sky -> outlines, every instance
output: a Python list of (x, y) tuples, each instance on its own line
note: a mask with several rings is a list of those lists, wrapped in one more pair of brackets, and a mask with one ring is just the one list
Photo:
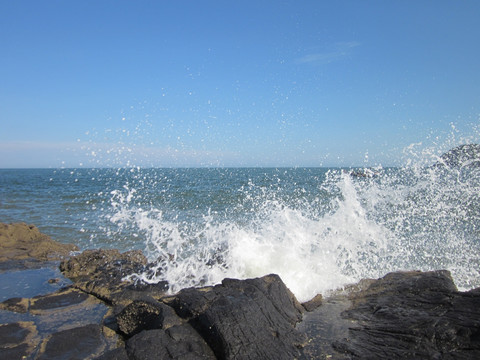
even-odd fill
[(19, 1), (0, 0), (0, 168), (61, 167), (111, 167), (130, 166), (153, 167), (256, 166), (349, 166), (400, 165), (408, 145), (440, 142), (455, 135), (459, 141), (477, 142), (480, 113), (480, 32), (478, 25), (480, 2), (476, 0), (455, 1), (431, 0), (246, 1), (153, 1), (145, 0)]

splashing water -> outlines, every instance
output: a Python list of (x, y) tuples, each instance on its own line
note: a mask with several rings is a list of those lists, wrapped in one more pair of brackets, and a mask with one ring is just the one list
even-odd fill
[[(225, 277), (246, 278), (277, 272), (299, 300), (307, 300), (316, 295), (365, 278), (377, 278), (391, 271), (449, 269), (460, 289), (469, 289), (479, 285), (480, 245), (480, 174), (478, 169), (456, 169), (428, 167), (390, 169), (377, 168), (373, 177), (356, 177), (339, 169), (191, 169), (175, 170), (155, 176), (149, 186), (136, 186), (135, 181), (111, 194), (112, 211), (108, 216), (109, 221), (119, 229), (126, 230), (140, 240), (150, 261), (156, 261), (156, 267), (133, 277), (146, 282), (169, 281), (171, 293), (190, 286), (217, 284)], [(154, 185), (158, 187), (148, 197), (145, 189)], [(145, 201), (154, 193), (158, 196), (153, 200)]]

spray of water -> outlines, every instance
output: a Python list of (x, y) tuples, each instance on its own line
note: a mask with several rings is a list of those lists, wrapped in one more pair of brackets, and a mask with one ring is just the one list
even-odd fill
[(456, 171), (431, 169), (419, 172), (409, 169), (379, 169), (375, 178), (357, 179), (342, 171), (330, 171), (324, 181), (318, 185), (319, 191), (328, 191), (330, 195), (327, 206), (301, 200), (297, 205), (278, 199), (274, 190), (264, 189), (244, 198), (246, 209), (248, 204), (252, 212), (247, 221), (235, 221), (215, 213), (209, 213), (194, 223), (175, 218), (167, 219), (164, 213), (156, 208), (144, 209), (134, 206), (135, 189), (126, 189), (112, 193), (114, 212), (109, 220), (123, 227), (129, 227), (136, 234), (142, 234), (145, 241), (145, 251), (150, 260), (156, 262), (156, 267), (133, 278), (147, 282), (169, 281), (172, 293), (185, 287), (216, 284), (226, 277), (245, 278), (277, 273), (300, 300), (307, 300), (315, 295), (364, 278), (376, 278), (390, 271), (416, 269), (422, 270), (449, 269), (461, 290), (478, 286), (480, 258), (479, 245), (479, 173), (472, 169), (466, 177)]
[[(442, 153), (460, 142), (471, 142), (471, 139), (456, 139), (454, 130), (452, 137), (441, 146), (434, 142), (429, 148), (416, 143), (404, 149), (405, 165), (399, 168), (360, 169), (352, 174), (349, 170), (333, 169), (327, 172), (311, 187), (307, 189), (295, 183), (281, 182), (279, 178), (252, 180), (233, 189), (239, 194), (225, 211), (199, 211), (192, 216), (173, 212), (152, 201), (146, 203), (137, 189), (145, 184), (146, 175), (111, 192), (111, 206), (107, 216), (110, 223), (140, 239), (146, 255), (155, 265), (146, 272), (134, 275), (132, 279), (151, 283), (167, 280), (173, 293), (185, 287), (217, 284), (225, 277), (248, 278), (277, 272), (299, 300), (307, 300), (319, 293), (324, 293), (364, 278), (377, 278), (391, 271), (447, 269), (451, 271), (458, 287), (463, 290), (480, 286), (480, 168), (468, 166), (431, 166), (443, 162)], [(161, 196), (173, 198), (180, 192), (182, 197), (188, 198), (191, 194), (173, 179), (168, 187), (163, 187)], [(289, 196), (284, 196), (286, 187), (293, 188)], [(150, 185), (158, 179), (150, 179)]]

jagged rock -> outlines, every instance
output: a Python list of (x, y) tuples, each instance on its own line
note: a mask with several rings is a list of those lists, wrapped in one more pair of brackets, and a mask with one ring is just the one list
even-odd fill
[(303, 303), (302, 304), (306, 311), (310, 312), (321, 306), (323, 301), (323, 297), (321, 294), (317, 294), (315, 297), (308, 301)]
[(184, 289), (173, 297), (164, 300), (175, 309), (178, 314), (189, 322), (205, 340), (219, 359), (240, 359), (244, 358), (261, 359), (289, 359), (298, 358), (300, 354), (299, 349), (306, 340), (305, 336), (295, 330), (295, 324), (301, 320), (303, 308), (301, 306), (277, 275), (270, 275), (260, 278), (243, 280), (225, 279), (221, 285), (199, 289)]
[(107, 302), (113, 304), (123, 303), (127, 304), (136, 299), (143, 296), (142, 293), (154, 294), (160, 296), (164, 294), (167, 289), (166, 283), (162, 283), (151, 285), (140, 284), (137, 286), (123, 279), (132, 274), (142, 272), (147, 264), (147, 260), (141, 251), (129, 251), (121, 254), (118, 250), (100, 250), (86, 250), (80, 254), (62, 262), (60, 268), (64, 275), (69, 278), (74, 282), (74, 286)]
[[(480, 291), (458, 292), (448, 271), (433, 271), (431, 272), (403, 272), (391, 273), (378, 280), (370, 282), (368, 286), (352, 291), (346, 295), (337, 295), (308, 316), (314, 316), (313, 321), (309, 320), (309, 328), (307, 332), (311, 339), (309, 346), (305, 349), (308, 354), (328, 354), (331, 359), (348, 359), (352, 358), (373, 359), (387, 358), (392, 359), (452, 359), (456, 358), (469, 359), (480, 358)], [(314, 337), (320, 333), (321, 338)], [(322, 349), (316, 352), (315, 347)]]
[(39, 341), (37, 330), (33, 322), (29, 321), (30, 322), (22, 322), (6, 324), (0, 324), (0, 359), (21, 359), (29, 355), (37, 345)]
[(212, 351), (202, 337), (188, 324), (174, 325), (166, 330), (157, 329), (153, 330), (143, 331), (129, 339), (126, 344), (126, 349), (128, 354), (131, 359), (140, 360), (147, 360), (180, 359), (184, 360), (209, 359), (216, 359)]
[(98, 356), (104, 351), (106, 344), (101, 331), (101, 327), (96, 324), (90, 324), (88, 325), (66, 330), (55, 333), (45, 340), (41, 347), (40, 354), (37, 358), (38, 360), (55, 359), (75, 359), (82, 360)]
[(442, 165), (450, 167), (480, 167), (480, 144), (465, 144), (467, 145), (462, 145), (450, 150), (442, 155), (440, 161), (438, 165), (440, 166)]
[(71, 252), (79, 249), (73, 244), (61, 244), (53, 240), (48, 236), (40, 232), (38, 228), (33, 225), (28, 225), (24, 223), (8, 224), (0, 223), (0, 262), (12, 260), (19, 260), (34, 259), (40, 261), (46, 261), (61, 260), (69, 257)]
[(130, 337), (144, 330), (161, 329), (167, 329), (174, 325), (180, 325), (182, 322), (180, 318), (176, 315), (173, 309), (165, 304), (152, 299), (151, 301), (137, 300), (125, 307), (117, 317), (118, 328), (125, 336)]

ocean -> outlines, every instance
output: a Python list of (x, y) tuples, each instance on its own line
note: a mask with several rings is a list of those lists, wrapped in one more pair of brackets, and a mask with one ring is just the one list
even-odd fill
[(320, 168), (200, 168), (158, 169), (127, 168), (81, 169), (0, 169), (0, 222), (24, 222), (33, 224), (59, 242), (76, 244), (83, 250), (93, 248), (116, 248), (122, 251), (139, 249), (158, 264), (157, 271), (135, 275), (135, 279), (150, 282), (169, 281), (171, 293), (190, 286), (201, 286), (219, 283), (225, 277), (248, 278), (276, 272), (299, 299), (303, 301), (365, 278), (378, 278), (391, 271), (449, 269), (458, 288), (463, 291), (480, 286), (480, 168), (447, 168), (406, 166), (395, 168), (360, 169)]

